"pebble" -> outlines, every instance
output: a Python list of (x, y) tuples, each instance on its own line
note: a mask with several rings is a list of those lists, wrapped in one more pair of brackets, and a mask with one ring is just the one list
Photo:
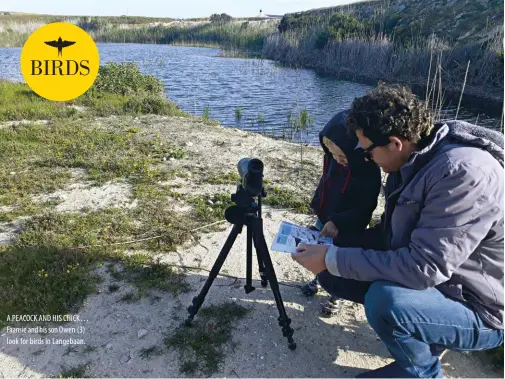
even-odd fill
[(113, 346), (112, 343), (108, 343), (105, 348), (108, 349), (112, 349)]
[(214, 204), (212, 200), (209, 199), (208, 202), (208, 204), (213, 205)]
[(192, 142), (188, 142), (187, 141), (186, 146), (190, 147), (194, 145), (193, 144)]
[(127, 353), (123, 354), (120, 358), (120, 362), (121, 364), (125, 364), (129, 362), (131, 359), (131, 357), (129, 353)]
[(15, 172), (10, 172), (10, 175), (15, 175), (17, 173)]
[(175, 161), (175, 158), (174, 157), (170, 157), (169, 160), (171, 161)]
[(148, 332), (146, 329), (142, 329), (138, 331), (138, 338), (141, 338), (145, 336)]

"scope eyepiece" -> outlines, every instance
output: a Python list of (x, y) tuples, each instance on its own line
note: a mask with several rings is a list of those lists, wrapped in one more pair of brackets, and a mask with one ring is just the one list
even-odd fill
[(260, 194), (263, 187), (263, 172), (264, 166), (262, 161), (258, 159), (254, 158), (243, 158), (237, 163), (237, 168), (241, 179), (241, 183), (243, 187), (249, 194), (253, 196), (257, 196)]

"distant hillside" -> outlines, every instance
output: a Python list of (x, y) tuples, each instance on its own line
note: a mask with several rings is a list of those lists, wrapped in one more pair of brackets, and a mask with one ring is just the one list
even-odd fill
[(347, 79), (375, 84), (379, 80), (404, 83), (416, 88), (420, 95), (428, 94), (426, 87), (431, 88), (432, 101), (440, 105), (440, 99), (457, 104), (462, 87), (466, 82), (464, 99), (486, 99), (478, 106), (489, 106), (501, 113), (503, 105), (504, 76), (503, 51), (503, 0), (377, 0), (288, 14), (284, 16), (278, 26), (278, 33), (267, 38), (263, 50), (263, 56), (292, 66), (313, 68), (321, 72)]
[(361, 21), (368, 21), (378, 30), (382, 31), (388, 35), (405, 40), (409, 38), (428, 37), (434, 33), (439, 38), (454, 44), (465, 44), (486, 41), (490, 36), (490, 32), (497, 29), (503, 29), (504, 11), (503, 0), (378, 0), (374, 1), (366, 1), (348, 5), (323, 8), (302, 12), (286, 14), (279, 25), (279, 30), (284, 31), (305, 27), (316, 22), (330, 18), (336, 11), (352, 15)]

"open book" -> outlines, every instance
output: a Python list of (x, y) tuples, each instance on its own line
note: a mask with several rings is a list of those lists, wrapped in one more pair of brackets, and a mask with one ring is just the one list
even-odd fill
[(292, 253), (296, 252), (296, 248), (300, 243), (313, 244), (318, 244), (333, 245), (333, 239), (330, 237), (319, 237), (320, 232), (311, 230), (305, 227), (283, 221), (280, 225), (279, 229), (272, 244), (271, 250), (282, 252)]

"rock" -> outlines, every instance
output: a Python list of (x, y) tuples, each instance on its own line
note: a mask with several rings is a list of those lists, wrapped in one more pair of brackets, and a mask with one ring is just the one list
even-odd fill
[(120, 359), (119, 359), (121, 364), (125, 364), (129, 362), (131, 359), (131, 357), (129, 353), (124, 353), (126, 354), (121, 355)]
[(169, 160), (169, 161), (173, 161), (171, 162), (175, 161), (175, 158), (174, 157), (170, 157)]
[(15, 172), (10, 172), (10, 175), (15, 175), (17, 173)]
[(192, 142), (188, 142), (187, 141), (186, 146), (189, 147), (193, 146), (193, 143)]
[(146, 329), (142, 329), (138, 331), (138, 338), (141, 338), (145, 336), (148, 332)]
[(212, 205), (215, 203), (213, 201), (209, 199), (207, 202), (208, 202), (208, 204)]
[(218, 201), (214, 204), (218, 206), (221, 205), (221, 201)]
[(112, 349), (113, 346), (112, 343), (109, 343), (104, 347), (108, 350)]

